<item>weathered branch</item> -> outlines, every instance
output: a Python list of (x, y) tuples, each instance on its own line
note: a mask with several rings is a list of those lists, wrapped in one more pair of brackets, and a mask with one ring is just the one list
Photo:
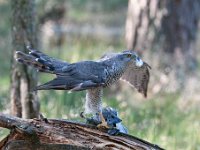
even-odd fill
[(111, 136), (104, 132), (99, 130), (95, 127), (90, 126), (85, 124), (64, 120), (50, 119), (46, 120), (38, 119), (23, 119), (2, 114), (0, 114), (0, 127), (7, 128), (11, 130), (10, 134), (0, 142), (0, 149), (9, 149), (9, 150), (13, 149), (17, 150), (18, 149), (27, 149), (25, 150), (33, 149), (37, 149), (41, 150), (48, 149), (61, 149), (65, 150), (72, 149), (116, 149), (126, 149), (143, 150), (155, 149), (159, 150), (163, 149), (155, 145), (145, 141), (129, 135), (124, 134), (120, 134), (116, 136)]

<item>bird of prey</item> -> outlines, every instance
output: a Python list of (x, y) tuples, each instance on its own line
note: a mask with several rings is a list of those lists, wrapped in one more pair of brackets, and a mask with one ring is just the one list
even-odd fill
[(141, 93), (146, 97), (147, 95), (147, 89), (150, 75), (149, 70), (150, 66), (146, 63), (141, 60), (134, 51), (127, 50), (119, 53), (114, 53), (105, 55), (100, 59), (96, 61), (82, 61), (74, 63), (70, 63), (63, 61), (50, 57), (43, 53), (28, 47), (29, 53), (27, 54), (20, 51), (16, 51), (16, 60), (26, 65), (32, 66), (40, 72), (55, 74), (56, 76), (54, 79), (44, 84), (35, 87), (35, 90), (48, 90), (52, 89), (57, 90), (63, 90), (78, 91), (87, 90), (86, 95), (85, 109), (85, 113), (99, 114), (102, 122), (101, 126), (107, 126), (102, 114), (102, 100), (103, 88), (107, 87), (111, 85), (118, 80), (121, 79), (127, 82), (134, 87)]

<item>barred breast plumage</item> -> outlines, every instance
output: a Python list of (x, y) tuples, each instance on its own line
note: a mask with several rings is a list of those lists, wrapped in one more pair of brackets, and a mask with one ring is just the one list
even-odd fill
[(86, 99), (85, 108), (85, 112), (86, 114), (91, 113), (93, 113), (94, 114), (102, 111), (102, 99), (103, 91), (102, 87), (98, 87), (96, 88), (88, 89), (86, 93)]
[(105, 83), (107, 87), (111, 86), (113, 83), (120, 79), (121, 75), (122, 76), (126, 69), (126, 67), (121, 67), (114, 63), (111, 70), (110, 68), (105, 69), (105, 74), (106, 72), (107, 79)]

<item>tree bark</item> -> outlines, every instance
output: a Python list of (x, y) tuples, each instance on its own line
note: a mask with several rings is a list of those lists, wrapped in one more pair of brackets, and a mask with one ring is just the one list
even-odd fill
[(136, 50), (138, 53), (143, 54), (149, 59), (153, 66), (162, 69), (161, 71), (165, 74), (174, 73), (175, 77), (174, 82), (178, 81), (179, 87), (183, 88), (184, 82), (186, 78), (185, 75), (188, 74), (192, 75), (197, 68), (196, 53), (194, 46), (193, 46), (196, 40), (196, 34), (198, 29), (198, 25), (200, 13), (200, 1), (196, 0), (190, 0), (192, 1), (184, 0), (129, 0), (128, 11), (126, 25), (126, 38), (127, 48)]
[(41, 120), (39, 119), (23, 119), (2, 114), (0, 114), (0, 127), (7, 128), (11, 130), (10, 134), (0, 142), (0, 149), (6, 149), (10, 150), (14, 149), (16, 150), (21, 149), (30, 150), (36, 149), (40, 150), (49, 149), (47, 150), (56, 149), (61, 149), (65, 150), (72, 149), (72, 150), (77, 149), (85, 150), (92, 149), (116, 150), (118, 149), (123, 150), (121, 149), (146, 150), (154, 149), (157, 150), (162, 150), (162, 148), (133, 136), (128, 135), (120, 133), (120, 134), (116, 136), (112, 136), (107, 134), (103, 130), (101, 131), (94, 127), (84, 124), (76, 122), (66, 121), (68, 120), (46, 119)]
[(19, 66), (15, 60), (15, 51), (18, 50), (26, 52), (26, 46), (28, 45), (34, 47), (35, 49), (37, 45), (36, 38), (36, 34), (34, 6), (34, 0), (12, 0), (10, 1), (13, 13), (12, 18), (12, 38), (13, 46), (12, 55), (11, 80), (11, 114), (12, 114), (19, 117), (28, 118), (33, 118), (38, 117), (39, 105), (36, 93), (34, 93), (30, 92), (32, 87), (34, 87), (36, 84), (37, 79), (36, 72), (26, 66), (20, 64)]

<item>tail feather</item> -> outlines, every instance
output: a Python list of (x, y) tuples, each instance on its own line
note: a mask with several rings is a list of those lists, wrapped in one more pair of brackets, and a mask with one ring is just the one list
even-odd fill
[(33, 56), (25, 54), (25, 53), (18, 51), (16, 52), (17, 56), (16, 60), (19, 62), (29, 66), (31, 66), (35, 68), (39, 71), (45, 72), (52, 73), (53, 70), (52, 67), (45, 64), (41, 62), (38, 58), (34, 58)]
[(17, 51), (16, 54), (17, 58), (15, 59), (19, 62), (29, 66), (32, 66), (38, 70), (38, 71), (43, 72), (51, 73), (56, 74), (60, 72), (64, 66), (68, 65), (68, 63), (48, 56), (41, 52), (33, 49), (29, 47), (26, 48), (29, 50), (29, 54), (26, 54), (20, 51)]
[(60, 68), (63, 67), (67, 65), (68, 65), (68, 63), (64, 61), (56, 59), (45, 54), (39, 51), (33, 49), (29, 46), (27, 46), (28, 51), (29, 49), (29, 54), (39, 59), (38, 61), (43, 61), (43, 63), (44, 63), (50, 67), (54, 67), (56, 71), (59, 67)]

